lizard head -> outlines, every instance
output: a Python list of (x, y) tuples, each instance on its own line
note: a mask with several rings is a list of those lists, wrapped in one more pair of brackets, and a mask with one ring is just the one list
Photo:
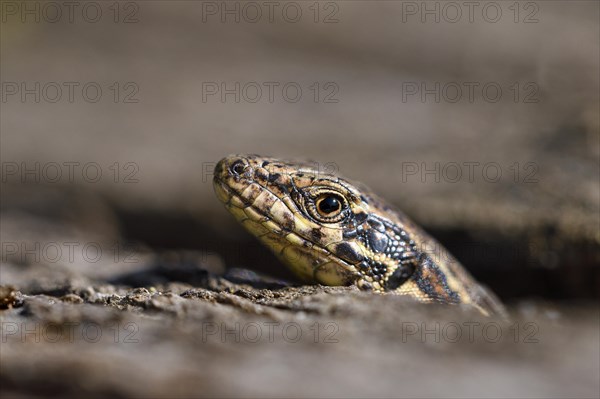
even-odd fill
[(215, 168), (213, 181), (216, 194), (225, 206), (242, 225), (271, 249), (293, 272), (306, 281), (315, 281), (328, 285), (348, 285), (356, 282), (359, 288), (380, 291), (394, 290), (412, 275), (417, 255), (416, 245), (398, 225), (389, 220), (394, 217), (393, 211), (367, 189), (339, 176), (315, 163), (296, 163), (252, 155), (233, 155), (220, 160)]

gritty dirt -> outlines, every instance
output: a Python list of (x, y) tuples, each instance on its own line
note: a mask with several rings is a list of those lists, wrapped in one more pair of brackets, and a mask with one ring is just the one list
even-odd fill
[[(593, 397), (598, 388), (597, 310), (522, 303), (512, 311), (512, 320), (490, 319), (457, 307), (419, 305), (395, 296), (368, 295), (352, 288), (312, 286), (276, 288), (254, 288), (253, 283), (237, 284), (197, 268), (205, 283), (199, 286), (180, 282), (162, 283), (138, 288), (94, 282), (84, 282), (66, 276), (62, 284), (54, 287), (39, 281), (27, 286), (2, 288), (2, 380), (3, 391), (10, 395), (57, 395), (69, 397), (112, 395), (142, 397), (340, 397), (384, 396), (389, 397), (436, 396), (473, 397)], [(415, 384), (415, 378), (425, 375), (427, 383)]]

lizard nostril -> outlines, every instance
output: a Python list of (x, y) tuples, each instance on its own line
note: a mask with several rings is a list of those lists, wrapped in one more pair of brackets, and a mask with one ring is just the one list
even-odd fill
[(235, 175), (242, 175), (245, 171), (247, 167), (247, 166), (242, 160), (238, 160), (234, 162), (233, 162), (230, 167), (230, 171)]

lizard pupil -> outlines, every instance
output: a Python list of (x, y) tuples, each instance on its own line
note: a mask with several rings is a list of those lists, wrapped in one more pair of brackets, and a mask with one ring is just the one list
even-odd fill
[(341, 207), (341, 203), (337, 197), (333, 195), (329, 195), (321, 199), (318, 203), (318, 210), (323, 214), (327, 215), (336, 212), (340, 211)]

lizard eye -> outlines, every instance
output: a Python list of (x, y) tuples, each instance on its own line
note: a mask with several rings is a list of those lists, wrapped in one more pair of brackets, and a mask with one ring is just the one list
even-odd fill
[(348, 203), (343, 196), (335, 192), (328, 191), (316, 195), (308, 205), (308, 211), (313, 218), (321, 222), (328, 223), (335, 223), (341, 221), (347, 216), (349, 208)]
[(341, 211), (342, 207), (342, 202), (337, 195), (327, 194), (329, 195), (324, 195), (317, 199), (316, 204), (317, 210), (321, 216), (328, 217), (332, 215)]

